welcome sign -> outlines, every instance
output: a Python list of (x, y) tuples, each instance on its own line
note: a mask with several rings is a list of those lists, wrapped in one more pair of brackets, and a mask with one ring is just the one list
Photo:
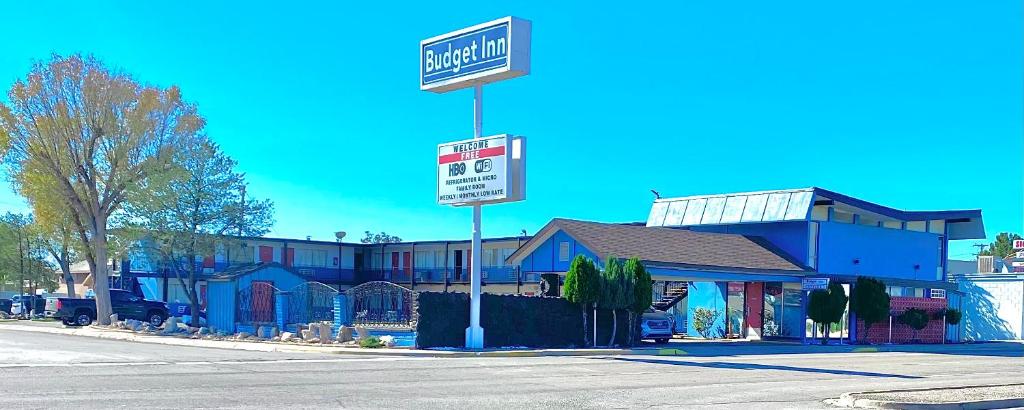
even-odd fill
[(427, 39), (420, 42), (420, 89), (440, 93), (529, 74), (530, 66), (530, 43), (531, 25), (529, 21), (510, 16)]

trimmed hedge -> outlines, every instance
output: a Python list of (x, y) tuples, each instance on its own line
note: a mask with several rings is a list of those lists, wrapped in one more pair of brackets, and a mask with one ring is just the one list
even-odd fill
[[(481, 325), (485, 330), (485, 347), (571, 348), (583, 346), (583, 320), (581, 307), (560, 298), (531, 296), (482, 294), (481, 302)], [(469, 323), (469, 294), (463, 293), (417, 292), (415, 297), (416, 331), (416, 346), (420, 348), (441, 347), (464, 347), (465, 330)], [(598, 345), (606, 345), (611, 335), (612, 317), (610, 310), (598, 310)], [(617, 344), (624, 345), (628, 339), (628, 315), (624, 310), (618, 313), (619, 325), (616, 340)], [(593, 326), (593, 312), (588, 310), (587, 325)], [(587, 332), (594, 332), (592, 327)]]
[(465, 347), (465, 331), (469, 323), (469, 293), (413, 292), (413, 313), (417, 348), (440, 347)]

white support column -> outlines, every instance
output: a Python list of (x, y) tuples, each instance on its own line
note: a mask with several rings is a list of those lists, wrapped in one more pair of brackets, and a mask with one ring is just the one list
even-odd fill
[[(465, 347), (469, 349), (482, 349), (484, 345), (483, 329), (480, 325), (481, 269), (482, 254), (481, 221), (481, 205), (475, 203), (473, 210), (472, 243), (471, 247), (470, 308), (470, 324), (466, 331), (466, 342)], [(477, 83), (474, 87), (474, 138), (481, 138), (482, 134), (482, 85)]]

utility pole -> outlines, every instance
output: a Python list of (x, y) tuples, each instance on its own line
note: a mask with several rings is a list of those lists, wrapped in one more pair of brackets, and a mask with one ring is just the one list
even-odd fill
[(23, 243), (23, 226), (19, 219), (18, 226), (18, 236), (19, 258), (19, 298), (21, 302), (21, 310), (20, 314), (23, 318), (26, 312), (27, 304), (24, 291), (24, 278), (25, 274), (24, 267), (24, 258), (25, 251)]

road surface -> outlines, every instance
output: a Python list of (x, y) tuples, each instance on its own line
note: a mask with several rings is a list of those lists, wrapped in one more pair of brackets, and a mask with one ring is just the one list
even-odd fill
[(295, 353), (272, 353), (170, 346), (6, 330), (0, 329), (0, 408), (314, 408), (505, 408), (826, 408), (822, 400), (850, 391), (1024, 382), (1024, 346), (1017, 344), (983, 345), (946, 354), (904, 353), (792, 353), (810, 350), (802, 346), (787, 346), (778, 354), (766, 354), (739, 346), (686, 347), (700, 356), (543, 357), (531, 358), (407, 358)]

